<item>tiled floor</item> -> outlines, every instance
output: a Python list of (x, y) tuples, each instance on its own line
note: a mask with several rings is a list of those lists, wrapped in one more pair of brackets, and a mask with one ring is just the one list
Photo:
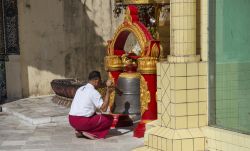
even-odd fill
[[(41, 98), (40, 97), (39, 101), (33, 98), (29, 99), (24, 102), (23, 100), (19, 100), (15, 102), (15, 106), (12, 101), (12, 110), (8, 113), (4, 112), (0, 112), (0, 151), (58, 151), (56, 150), (65, 151), (128, 151), (134, 148), (138, 147), (143, 146), (143, 138), (137, 139), (139, 138), (132, 137), (133, 133), (133, 127), (122, 128), (116, 129), (111, 129), (109, 134), (106, 139), (98, 140), (90, 140), (82, 138), (76, 138), (73, 130), (65, 120), (65, 118), (61, 118), (61, 120), (55, 121), (50, 121), (50, 123), (38, 123), (30, 122), (30, 120), (23, 120), (26, 119), (35, 119), (53, 117), (62, 117), (67, 115), (68, 109), (64, 108), (60, 109), (61, 107), (54, 104), (50, 104), (49, 97)], [(49, 113), (54, 112), (54, 115)], [(38, 109), (39, 113), (35, 111)], [(46, 112), (48, 114), (41, 114)], [(21, 105), (20, 102), (25, 104)], [(7, 103), (3, 106), (6, 107)], [(31, 108), (28, 111), (27, 108)], [(17, 107), (17, 109), (13, 108)], [(60, 114), (56, 114), (60, 112)]]

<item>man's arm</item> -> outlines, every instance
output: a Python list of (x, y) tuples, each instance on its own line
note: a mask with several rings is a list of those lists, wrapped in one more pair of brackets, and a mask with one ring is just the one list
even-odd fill
[(111, 80), (107, 80), (106, 84), (107, 88), (105, 96), (103, 102), (102, 107), (101, 105), (100, 109), (102, 112), (106, 112), (108, 108), (109, 104), (109, 101), (110, 95), (112, 91), (111, 84), (112, 86), (112, 81)]

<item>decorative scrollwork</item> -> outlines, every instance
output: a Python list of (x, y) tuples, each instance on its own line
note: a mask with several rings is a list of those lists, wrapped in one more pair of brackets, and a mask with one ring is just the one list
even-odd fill
[[(115, 94), (114, 90), (110, 95), (110, 99), (109, 104), (110, 109), (114, 108), (113, 107), (115, 95)], [(114, 79), (111, 73), (109, 72), (108, 76), (109, 78), (112, 82), (112, 83), (116, 83), (114, 81)]]
[(151, 51), (151, 57), (155, 57), (158, 58), (160, 53), (160, 50), (156, 43), (152, 46)]
[(111, 55), (113, 56), (106, 56), (104, 60), (105, 60), (105, 70), (109, 71), (113, 71), (122, 70), (123, 66), (122, 61), (120, 57), (115, 55)]
[(141, 115), (143, 115), (143, 114), (148, 108), (148, 104), (150, 101), (150, 93), (148, 89), (147, 83), (143, 76), (141, 76), (140, 81), (140, 95), (141, 111)]
[(140, 73), (147, 74), (156, 74), (156, 65), (158, 61), (158, 59), (154, 57), (142, 57), (144, 58), (139, 58), (138, 61), (138, 70)]
[(170, 0), (115, 0), (115, 6), (113, 12), (114, 12), (114, 16), (117, 17), (121, 14), (123, 9), (124, 9), (129, 5), (136, 5), (136, 6), (138, 9), (138, 13), (139, 21), (145, 25), (151, 34), (155, 39), (158, 39), (159, 35), (158, 30), (159, 21), (160, 9), (170, 4)]
[(129, 8), (127, 8), (126, 13), (123, 24), (120, 25), (116, 31), (114, 37), (108, 47), (110, 48), (110, 55), (112, 55), (114, 54), (115, 44), (117, 39), (122, 33), (127, 32), (134, 33), (135, 36), (138, 41), (139, 44), (141, 49), (141, 57), (148, 55), (150, 53), (149, 50), (148, 45), (149, 47), (149, 41), (153, 39), (151, 35), (148, 31), (145, 26), (141, 25), (140, 22), (137, 21), (133, 22), (132, 19)]
[(119, 26), (117, 31), (112, 41), (111, 46), (111, 54), (114, 54), (114, 45), (118, 36), (123, 32), (126, 31), (130, 31), (128, 32), (134, 33), (134, 34), (138, 40), (139, 44), (142, 49), (142, 54), (145, 54), (143, 53), (145, 50), (145, 45), (147, 42), (147, 40), (144, 34), (141, 30), (141, 29), (137, 27), (139, 26), (134, 24), (130, 26), (125, 24), (123, 24)]

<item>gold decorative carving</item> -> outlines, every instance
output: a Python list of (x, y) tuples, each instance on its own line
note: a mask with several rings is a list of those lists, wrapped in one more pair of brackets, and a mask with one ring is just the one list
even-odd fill
[(102, 98), (104, 98), (106, 94), (106, 89), (107, 91), (106, 87), (101, 87), (96, 90), (101, 94)]
[(156, 43), (152, 46), (151, 51), (151, 57), (156, 57), (157, 59), (160, 53), (159, 47), (158, 47)]
[(108, 43), (106, 53), (108, 56), (111, 55), (111, 46), (112, 40), (108, 40), (107, 43)]
[[(115, 91), (113, 91), (110, 95), (110, 97), (109, 106), (111, 110), (113, 107), (115, 95)], [(114, 82), (115, 84), (114, 79), (111, 73), (109, 71), (109, 75), (108, 76), (110, 80), (111, 80), (114, 85)]]
[(124, 22), (125, 21), (126, 21), (130, 23), (131, 21), (132, 23), (132, 19), (130, 14), (130, 10), (127, 8), (125, 12)]
[(123, 0), (124, 4), (145, 4), (154, 3), (154, 0)]
[(151, 4), (155, 3), (168, 4), (170, 3), (170, 0), (123, 0), (123, 3), (126, 4)]
[(105, 70), (108, 71), (113, 71), (122, 70), (123, 66), (122, 61), (120, 57), (115, 55), (110, 55), (112, 56), (105, 56), (104, 60), (105, 62)]
[(131, 73), (123, 72), (125, 73), (121, 73), (119, 76), (119, 77), (126, 78), (140, 78), (141, 76), (141, 74), (137, 72)]
[(140, 97), (141, 111), (141, 115), (143, 115), (143, 114), (148, 108), (148, 104), (150, 101), (150, 93), (148, 89), (147, 83), (143, 76), (141, 76), (140, 81)]
[(132, 22), (132, 20), (130, 15), (130, 11), (127, 7), (125, 14), (124, 22), (118, 27), (115, 33), (112, 41), (110, 45), (110, 54), (113, 55), (114, 53), (114, 45), (119, 35), (123, 32), (127, 32), (134, 33), (135, 36), (138, 41), (139, 44), (141, 49), (141, 55), (142, 57), (148, 54), (149, 51), (147, 51), (148, 42), (146, 37), (144, 33), (141, 29), (141, 27), (137, 24)]
[(155, 74), (156, 72), (156, 64), (158, 61), (159, 60), (155, 57), (141, 57), (143, 58), (139, 58), (138, 61), (138, 70), (140, 73), (147, 74)]
[(132, 59), (128, 58), (128, 54), (123, 54), (121, 57), (123, 66), (126, 67), (128, 65), (132, 65), (130, 64), (135, 65), (137, 66), (137, 61), (136, 61)]
[(159, 60), (162, 61), (167, 61), (167, 55), (166, 57), (165, 53), (163, 49), (163, 47), (160, 43), (160, 53)]
[(142, 52), (141, 53), (143, 57), (145, 53), (144, 50), (145, 52), (145, 48), (147, 41), (147, 40), (143, 32), (137, 24), (132, 24), (129, 26), (125, 24), (121, 24), (118, 28), (113, 39), (110, 47), (111, 47), (110, 51), (112, 51), (111, 54), (114, 54), (114, 45), (117, 38), (120, 34), (121, 33), (127, 31), (131, 33), (134, 33), (135, 36), (138, 41), (141, 48), (142, 48)]

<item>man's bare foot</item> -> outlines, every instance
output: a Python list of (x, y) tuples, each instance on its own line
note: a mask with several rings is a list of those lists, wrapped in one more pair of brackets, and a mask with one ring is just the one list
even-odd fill
[(77, 138), (88, 138), (86, 137), (81, 133), (83, 132), (76, 131), (75, 134)]
[(94, 140), (99, 138), (96, 137), (96, 136), (87, 132), (81, 131), (76, 131), (75, 134), (77, 138), (86, 138)]

